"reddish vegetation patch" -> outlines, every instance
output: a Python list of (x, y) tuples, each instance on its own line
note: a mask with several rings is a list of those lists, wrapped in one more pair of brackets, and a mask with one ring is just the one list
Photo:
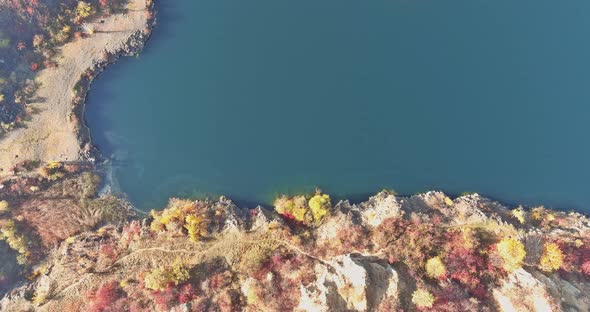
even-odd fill
[(197, 295), (193, 285), (189, 283), (185, 283), (177, 286), (173, 285), (169, 285), (165, 290), (159, 291), (153, 291), (151, 294), (152, 297), (157, 306), (164, 310), (168, 309), (171, 305), (183, 304), (191, 301), (196, 298)]
[(90, 301), (88, 305), (88, 311), (93, 312), (109, 312), (124, 311), (127, 304), (124, 291), (120, 287), (118, 281), (110, 281), (100, 286), (96, 291), (91, 293), (88, 297)]
[(81, 208), (74, 199), (34, 199), (24, 202), (20, 208), (19, 212), (27, 223), (34, 227), (40, 238), (44, 246), (48, 247), (52, 246), (65, 239), (79, 232), (82, 222), (76, 221), (70, 213), (76, 209), (80, 210)]
[(586, 242), (579, 240), (581, 244), (577, 247), (574, 243), (570, 243), (562, 241), (558, 241), (557, 243), (564, 254), (564, 261), (560, 269), (566, 272), (573, 272), (580, 271), (585, 274), (590, 275), (590, 240), (586, 240)]

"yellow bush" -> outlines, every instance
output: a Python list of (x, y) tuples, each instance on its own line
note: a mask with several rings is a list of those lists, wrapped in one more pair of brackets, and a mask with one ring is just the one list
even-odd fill
[(417, 307), (422, 308), (430, 308), (433, 306), (435, 298), (434, 297), (429, 291), (422, 289), (418, 289), (413, 292), (412, 297), (412, 301)]
[(536, 207), (531, 210), (531, 216), (534, 220), (538, 220), (539, 221), (543, 219), (546, 213), (546, 209), (542, 206), (538, 206), (540, 207)]
[(38, 173), (43, 177), (51, 181), (54, 181), (62, 178), (65, 176), (63, 163), (58, 162), (48, 162), (42, 166), (38, 169)]
[(512, 215), (522, 224), (524, 224), (525, 220), (525, 213), (523, 208), (521, 207), (518, 208), (513, 210), (512, 211)]
[(325, 215), (327, 215), (331, 208), (330, 195), (318, 193), (308, 200), (302, 195), (295, 196), (293, 197), (281, 196), (276, 199), (274, 203), (275, 209), (279, 214), (292, 218), (297, 221), (309, 225), (316, 224), (320, 222)]
[(551, 213), (548, 213), (546, 216), (546, 221), (550, 222), (555, 220), (555, 215)]
[(171, 268), (165, 268), (159, 267), (154, 269), (146, 275), (144, 279), (145, 287), (152, 290), (163, 290), (167, 288), (170, 284), (178, 285), (183, 282), (189, 279), (190, 275), (188, 270), (177, 261)]
[(306, 206), (307, 201), (304, 196), (300, 195), (291, 198), (284, 195), (276, 199), (274, 203), (275, 209), (279, 214), (292, 217), (295, 221), (306, 223), (307, 220), (306, 215), (308, 210)]
[(167, 208), (162, 211), (151, 211), (151, 215), (154, 219), (150, 225), (150, 229), (155, 232), (170, 231), (178, 234), (186, 228), (187, 234), (191, 241), (195, 242), (207, 234), (207, 222), (204, 214), (197, 212), (198, 205), (195, 201), (176, 199), (171, 199)]
[(145, 276), (144, 280), (146, 288), (153, 290), (162, 290), (166, 288), (170, 282), (171, 278), (170, 273), (166, 270), (162, 268), (155, 268)]
[(61, 163), (56, 161), (51, 161), (46, 164), (46, 167), (49, 169), (57, 169), (61, 167)]
[(204, 237), (207, 233), (206, 223), (204, 222), (204, 218), (194, 215), (190, 215), (185, 218), (185, 223), (184, 227), (187, 229), (189, 237), (191, 241), (195, 242), (199, 241), (201, 237)]
[(448, 206), (453, 206), (454, 204), (453, 200), (446, 196), (445, 195), (444, 200), (445, 204)]
[(5, 240), (9, 247), (19, 253), (17, 257), (17, 262), (22, 265), (27, 264), (31, 254), (28, 248), (28, 241), (26, 237), (18, 232), (17, 226), (13, 220), (7, 220), (0, 228), (0, 240)]
[(439, 256), (431, 258), (426, 262), (425, 266), (426, 272), (429, 277), (434, 278), (439, 278), (443, 277), (446, 273), (446, 269), (443, 263), (440, 258)]
[(9, 206), (8, 202), (4, 200), (0, 200), (0, 213), (3, 212), (5, 212), (9, 210)]
[(71, 32), (71, 27), (66, 25), (58, 29), (52, 30), (50, 33), (51, 40), (55, 43), (62, 43), (68, 40), (70, 36)]
[(96, 13), (96, 10), (88, 3), (81, 1), (77, 4), (76, 11), (76, 17), (81, 18), (87, 18)]
[(45, 294), (35, 292), (32, 299), (33, 303), (37, 306), (43, 305), (47, 300), (47, 298)]
[(306, 223), (309, 220), (306, 220), (307, 209), (303, 207), (296, 207), (290, 212), (297, 221)]
[(546, 243), (544, 246), (544, 251), (541, 257), (539, 267), (542, 271), (550, 272), (554, 271), (560, 268), (563, 262), (564, 256), (560, 248), (557, 244), (553, 243)]
[(150, 213), (154, 220), (150, 226), (153, 231), (159, 232), (164, 230), (181, 229), (183, 226), (187, 215), (195, 212), (194, 206), (195, 206), (194, 202), (187, 200), (174, 199), (171, 199), (167, 208), (162, 211), (158, 211), (152, 210)]
[(152, 221), (150, 225), (150, 229), (155, 232), (159, 232), (164, 230), (165, 229), (165, 225), (161, 222), (160, 215), (160, 213), (154, 210), (152, 210), (151, 209), (150, 214), (154, 220)]
[(496, 246), (497, 250), (503, 261), (503, 267), (507, 272), (511, 272), (520, 268), (524, 259), (526, 255), (525, 251), (524, 246), (521, 242), (516, 239), (512, 238), (503, 238)]
[(189, 279), (190, 277), (189, 270), (178, 260), (173, 264), (172, 269), (172, 275), (174, 279), (174, 282), (176, 285)]
[(331, 208), (330, 195), (318, 193), (309, 200), (308, 204), (314, 220), (314, 222), (318, 222), (328, 213)]

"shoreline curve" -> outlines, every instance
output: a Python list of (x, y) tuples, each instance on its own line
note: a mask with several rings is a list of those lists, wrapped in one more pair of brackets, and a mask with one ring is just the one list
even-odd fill
[(55, 68), (48, 68), (40, 71), (34, 81), (40, 85), (34, 96), (41, 100), (29, 105), (34, 112), (24, 126), (13, 130), (0, 139), (0, 176), (10, 176), (12, 168), (19, 163), (26, 160), (73, 162), (93, 162), (101, 156), (97, 149), (91, 144), (90, 131), (84, 120), (86, 96), (93, 80), (109, 65), (116, 62), (119, 57), (136, 54), (141, 51), (150, 36), (155, 20), (155, 8), (152, 0), (129, 0), (126, 12), (97, 19), (87, 25), (95, 31), (90, 36), (68, 42), (62, 46), (55, 59), (59, 65)]

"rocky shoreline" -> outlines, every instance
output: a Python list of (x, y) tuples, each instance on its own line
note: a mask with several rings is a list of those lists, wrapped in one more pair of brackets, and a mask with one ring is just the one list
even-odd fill
[(93, 162), (102, 160), (102, 156), (96, 146), (92, 145), (90, 128), (85, 124), (85, 111), (87, 94), (90, 91), (92, 82), (110, 65), (116, 63), (120, 57), (127, 56), (132, 56), (138, 54), (144, 47), (150, 37), (152, 29), (156, 22), (155, 15), (155, 5), (153, 2), (148, 9), (151, 12), (152, 18), (148, 19), (148, 27), (149, 31), (138, 31), (130, 37), (128, 41), (121, 50), (112, 53), (108, 53), (104, 59), (96, 61), (91, 68), (87, 69), (88, 75), (82, 75), (76, 86), (77, 98), (81, 99), (80, 102), (76, 102), (72, 103), (72, 110), (70, 119), (78, 120), (78, 126), (77, 137), (83, 152), (82, 160)]
[(388, 192), (381, 192), (361, 203), (339, 202), (332, 206), (328, 194), (278, 198), (273, 211), (262, 207), (240, 208), (227, 198), (211, 201), (172, 200), (166, 209), (141, 220), (132, 220), (118, 226), (108, 225), (72, 236), (57, 244), (35, 268), (32, 280), (13, 290), (0, 301), (2, 311), (273, 311), (589, 311), (590, 302), (590, 220), (582, 214), (553, 211), (541, 207), (512, 209), (476, 194), (467, 195), (452, 199), (440, 192), (429, 192), (409, 197), (400, 197)]

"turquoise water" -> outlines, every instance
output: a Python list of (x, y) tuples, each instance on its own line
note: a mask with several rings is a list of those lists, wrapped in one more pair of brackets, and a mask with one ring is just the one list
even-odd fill
[(590, 166), (590, 1), (561, 1), (465, 0), (461, 1), (243, 0), (175, 0), (159, 2), (159, 23), (145, 51), (137, 58), (127, 58), (109, 68), (91, 87), (86, 116), (95, 143), (107, 157), (116, 157), (116, 175), (122, 189), (138, 207), (146, 209), (162, 206), (170, 196), (202, 196), (224, 194), (245, 204), (268, 203), (277, 193), (309, 191), (317, 186), (337, 196), (358, 200), (384, 188), (392, 188), (404, 195), (435, 189), (454, 194), (473, 190), (510, 204), (545, 205), (556, 208), (590, 211)]

